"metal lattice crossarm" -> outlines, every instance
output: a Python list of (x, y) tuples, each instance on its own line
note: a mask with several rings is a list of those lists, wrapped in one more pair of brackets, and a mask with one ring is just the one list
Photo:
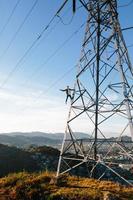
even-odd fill
[[(88, 175), (98, 178), (103, 178), (107, 177), (107, 172), (110, 171), (117, 178), (127, 183), (131, 184), (128, 180), (119, 173), (118, 167), (121, 162), (120, 157), (125, 156), (126, 163), (133, 165), (133, 70), (126, 45), (123, 37), (121, 28), (118, 17), (117, 6), (117, 0), (88, 0), (84, 5), (88, 13), (88, 17), (86, 25), (86, 29), (81, 51), (81, 55), (78, 63), (78, 67), (74, 89), (73, 97), (71, 101), (71, 105), (68, 117), (67, 124), (58, 165), (57, 176), (63, 173), (75, 170), (77, 168), (83, 165), (86, 167)], [(92, 134), (86, 139), (79, 140), (76, 136), (76, 132), (80, 132), (79, 123), (81, 127), (85, 125), (88, 126), (88, 131)], [(116, 133), (116, 138), (109, 139), (109, 130)], [(125, 134), (130, 136), (132, 140), (124, 141), (122, 139)], [(117, 123), (121, 125), (117, 127)]]

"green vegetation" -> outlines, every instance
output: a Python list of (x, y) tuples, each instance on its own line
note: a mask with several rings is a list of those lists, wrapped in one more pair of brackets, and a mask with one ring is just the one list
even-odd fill
[(52, 184), (51, 177), (54, 177), (55, 175), (56, 174), (47, 172), (41, 173), (32, 173), (23, 172), (19, 173), (11, 174), (6, 177), (0, 179), (0, 200), (56, 200), (92, 200), (112, 199), (123, 200), (132, 200), (133, 198), (133, 188), (121, 186), (121, 185), (110, 182), (104, 181), (92, 180), (94, 179), (80, 178), (66, 175), (60, 178), (58, 182), (58, 185)]
[[(0, 177), (7, 175), (6, 177), (0, 178), (0, 200), (104, 200), (133, 200), (133, 188), (128, 188), (111, 182), (94, 180), (95, 179), (80, 178), (73, 176), (65, 175), (58, 180), (58, 185), (52, 184), (51, 177), (54, 181), (55, 174), (51, 172), (47, 172), (41, 173), (40, 171), (48, 170), (51, 171), (56, 171), (58, 160), (59, 154), (59, 150), (51, 147), (46, 146), (42, 146), (38, 147), (32, 146), (26, 149), (21, 149), (14, 147), (8, 147), (10, 146), (0, 144)], [(81, 174), (87, 174), (82, 165), (79, 169)]]
[(30, 146), (28, 150), (29, 152), (36, 153), (46, 154), (50, 156), (50, 155), (54, 156), (58, 156), (58, 158), (60, 153), (59, 150), (48, 146), (42, 146), (36, 147), (32, 146), (34, 147)]
[(2, 177), (10, 173), (25, 171), (31, 172), (35, 172), (44, 170), (48, 169), (52, 171), (55, 171), (57, 167), (58, 160), (59, 154), (59, 150), (56, 149), (51, 147), (44, 146), (36, 147), (30, 146), (29, 148), (25, 149), (21, 149), (16, 147), (0, 144), (0, 177)]
[(7, 175), (8, 173), (19, 172), (25, 170), (31, 172), (37, 171), (39, 168), (36, 161), (32, 158), (32, 154), (30, 152), (14, 147), (10, 147), (6, 145), (0, 144), (0, 177)]

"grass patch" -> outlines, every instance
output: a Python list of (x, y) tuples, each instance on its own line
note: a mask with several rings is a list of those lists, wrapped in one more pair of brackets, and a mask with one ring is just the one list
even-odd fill
[(125, 187), (119, 184), (117, 184), (112, 182), (104, 181), (100, 181), (92, 179), (86, 178), (79, 178), (72, 176), (66, 175), (60, 178), (58, 185), (52, 184), (51, 183), (51, 178), (55, 176), (55, 174), (53, 173), (46, 172), (38, 173), (34, 173), (20, 172), (22, 173), (18, 173), (10, 174), (5, 177), (0, 179), (0, 199), (2, 200), (6, 199), (13, 200), (60, 200), (90, 200), (101, 200), (105, 198), (108, 199), (111, 197), (112, 199), (129, 200), (133, 200), (133, 188), (129, 187)]

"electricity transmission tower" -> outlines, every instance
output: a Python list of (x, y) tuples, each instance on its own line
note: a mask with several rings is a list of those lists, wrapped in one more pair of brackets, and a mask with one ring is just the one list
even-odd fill
[[(78, 167), (81, 170), (86, 169), (85, 173), (92, 177), (100, 179), (105, 178), (109, 179), (113, 177), (113, 180), (120, 181), (131, 184), (125, 174), (121, 173), (122, 168), (119, 167), (126, 162), (130, 167), (133, 163), (133, 70), (128, 53), (128, 51), (123, 36), (121, 27), (119, 22), (117, 8), (117, 0), (88, 0), (86, 4), (85, 1), (80, 1), (83, 5), (88, 13), (88, 16), (84, 38), (81, 51), (81, 55), (77, 67), (77, 72), (73, 95), (69, 112), (66, 129), (60, 155), (57, 172), (57, 177), (67, 172), (76, 171)], [(77, 138), (76, 132), (80, 132), (80, 128), (88, 127), (88, 132), (91, 133), (88, 137), (88, 139), (84, 138)], [(131, 139), (125, 139), (124, 135), (128, 135)], [(115, 133), (115, 138), (111, 137), (111, 133)]]

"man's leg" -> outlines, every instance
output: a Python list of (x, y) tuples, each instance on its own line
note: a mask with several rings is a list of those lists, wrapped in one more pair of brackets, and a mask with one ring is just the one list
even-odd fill
[(68, 95), (67, 95), (65, 103), (67, 104), (68, 99)]

